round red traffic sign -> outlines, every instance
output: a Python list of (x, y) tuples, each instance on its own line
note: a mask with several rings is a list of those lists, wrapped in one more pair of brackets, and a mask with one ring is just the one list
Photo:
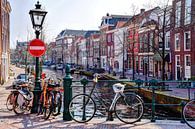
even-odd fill
[(33, 56), (35, 57), (39, 57), (43, 55), (45, 53), (46, 49), (45, 43), (41, 40), (37, 39), (32, 40), (29, 44), (28, 48), (28, 52)]

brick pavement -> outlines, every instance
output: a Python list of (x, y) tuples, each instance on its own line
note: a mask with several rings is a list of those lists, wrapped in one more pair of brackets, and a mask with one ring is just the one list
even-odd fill
[[(132, 124), (128, 125), (121, 122), (117, 119), (113, 121), (105, 121), (106, 118), (99, 119), (95, 118), (91, 121), (85, 124), (80, 124), (73, 121), (63, 121), (62, 119), (62, 115), (56, 117), (52, 117), (48, 120), (46, 121), (41, 118), (41, 116), (36, 116), (36, 114), (26, 114), (18, 116), (16, 115), (12, 112), (7, 110), (5, 105), (6, 99), (10, 91), (5, 88), (10, 86), (13, 80), (13, 76), (9, 81), (2, 86), (0, 86), (0, 129), (130, 129), (128, 128), (135, 129), (190, 129), (184, 124), (180, 123), (180, 121), (168, 121), (170, 120), (162, 121), (156, 121), (155, 123), (151, 123), (150, 120), (145, 119), (140, 122), (135, 123), (137, 124)], [(17, 68), (15, 71), (16, 73), (17, 74), (23, 71), (22, 70)]]

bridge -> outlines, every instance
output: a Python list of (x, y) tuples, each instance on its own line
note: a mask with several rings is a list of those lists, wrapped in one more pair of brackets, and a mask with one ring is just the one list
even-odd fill
[[(7, 97), (10, 92), (10, 91), (5, 88), (11, 85), (11, 81), (10, 81), (4, 85), (0, 87), (0, 98), (1, 96), (0, 103), (0, 128), (6, 128), (15, 129), (19, 128), (23, 129), (30, 128), (36, 129), (37, 128), (48, 128), (48, 129), (52, 128), (56, 128), (77, 129), (120, 129), (118, 128), (125, 129), (131, 128), (134, 129), (191, 129), (184, 123), (182, 123), (182, 119), (181, 118), (177, 119), (172, 119), (165, 116), (163, 120), (158, 117), (158, 114), (154, 114), (155, 121), (151, 122), (152, 118), (150, 117), (145, 117), (139, 122), (134, 123), (136, 124), (125, 124), (114, 118), (114, 120), (112, 121), (106, 121), (106, 115), (105, 117), (101, 117), (97, 116), (87, 123), (83, 124), (78, 123), (72, 120), (62, 120), (64, 119), (63, 112), (63, 108), (60, 116), (54, 117), (53, 116), (48, 120), (46, 121), (41, 118), (41, 116), (37, 116), (36, 114), (27, 114), (20, 116), (15, 115), (13, 112), (8, 112), (6, 108), (5, 104)], [(81, 88), (81, 91), (74, 92), (74, 94), (78, 93), (82, 91), (84, 86), (82, 85), (81, 84), (79, 80), (76, 82), (73, 81), (71, 86), (75, 85), (75, 87), (78, 86)], [(181, 90), (185, 90), (187, 91), (189, 90), (185, 88), (181, 88)], [(154, 106), (155, 106), (159, 103), (156, 100)], [(169, 92), (171, 91), (167, 91), (165, 92)], [(157, 92), (157, 88), (156, 91), (154, 92)], [(151, 116), (151, 114), (148, 115)], [(189, 98), (184, 98), (187, 99)]]

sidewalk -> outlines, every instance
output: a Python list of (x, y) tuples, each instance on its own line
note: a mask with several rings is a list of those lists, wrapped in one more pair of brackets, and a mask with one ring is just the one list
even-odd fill
[[(6, 105), (5, 105), (7, 97), (10, 92), (6, 87), (8, 87), (12, 84), (13, 78), (12, 76), (9, 81), (2, 86), (0, 86), (0, 129), (130, 129), (128, 128), (135, 129), (191, 129), (185, 124), (180, 123), (180, 121), (174, 121), (166, 120), (156, 121), (155, 123), (151, 123), (150, 120), (145, 119), (140, 122), (133, 124), (128, 125), (121, 122), (117, 119), (115, 117), (114, 121), (106, 121), (105, 122), (106, 118), (99, 119), (95, 118), (91, 121), (85, 124), (80, 124), (73, 121), (63, 121), (62, 117), (62, 113), (60, 116), (54, 117), (53, 116), (48, 120), (46, 121), (41, 118), (41, 116), (37, 116), (36, 114), (26, 114), (19, 116), (15, 115), (15, 113), (6, 109)], [(15, 71), (16, 75), (22, 72), (24, 72), (19, 68), (15, 68), (14, 72)]]

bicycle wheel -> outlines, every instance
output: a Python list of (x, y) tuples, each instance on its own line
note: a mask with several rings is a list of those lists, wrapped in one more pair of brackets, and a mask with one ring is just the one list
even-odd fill
[(60, 113), (62, 102), (62, 97), (61, 93), (57, 92), (54, 97), (54, 104), (55, 102), (52, 114), (55, 116), (59, 115)]
[(50, 116), (53, 110), (54, 100), (53, 94), (51, 93), (50, 92), (47, 96), (47, 101), (45, 106), (44, 107), (44, 119), (47, 120)]
[(10, 111), (14, 110), (13, 109), (14, 102), (14, 98), (15, 94), (12, 92), (8, 95), (7, 99), (6, 104), (7, 109)]
[(26, 101), (23, 96), (19, 93), (18, 95), (13, 98), (15, 98), (14, 101), (15, 101), (14, 108), (13, 109), (15, 113), (19, 115), (24, 113), (25, 112), (25, 108), (24, 104), (25, 106), (25, 101)]
[(84, 123), (89, 121), (94, 117), (96, 110), (96, 105), (94, 101), (89, 95), (85, 94), (79, 94), (75, 96), (74, 96), (70, 102), (69, 106), (69, 110), (70, 116), (73, 117), (71, 118), (77, 122), (82, 123)]
[(115, 113), (117, 118), (121, 121), (125, 123), (130, 124), (134, 123), (140, 120), (143, 114), (143, 112), (144, 108), (142, 99), (135, 94), (129, 93), (125, 93), (125, 94), (120, 96), (117, 100), (115, 104)]
[(39, 100), (37, 110), (37, 115), (43, 114), (43, 104), (44, 94), (42, 93)]
[(186, 104), (183, 109), (182, 114), (183, 112), (183, 117), (187, 125), (192, 128), (195, 129), (195, 100), (192, 100), (187, 103)]

